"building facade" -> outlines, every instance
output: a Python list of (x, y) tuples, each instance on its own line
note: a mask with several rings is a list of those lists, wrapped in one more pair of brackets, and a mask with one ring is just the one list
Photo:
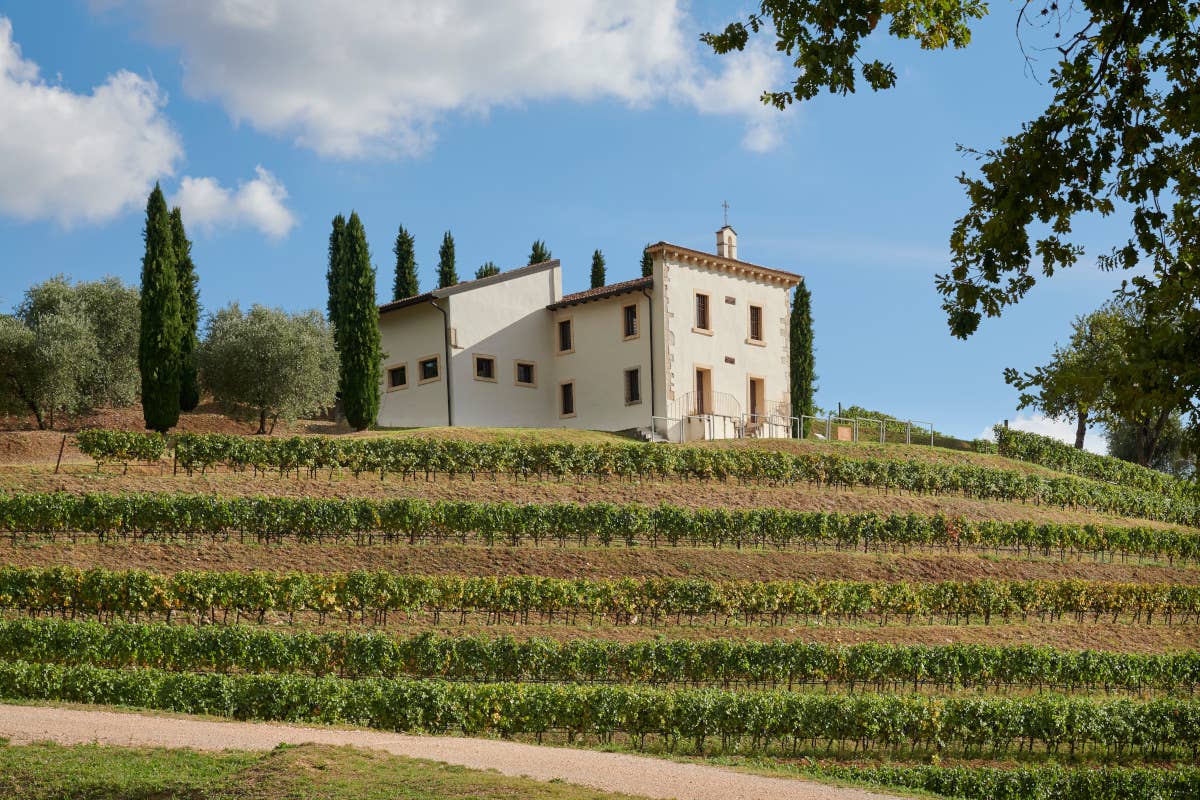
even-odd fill
[(612, 431), (641, 431), (674, 441), (745, 436), (785, 437), (794, 429), (789, 418), (789, 291), (802, 281), (799, 275), (738, 261), (736, 233), (728, 226), (719, 231), (716, 255), (661, 242), (650, 247), (653, 275), (563, 296), (559, 261), (531, 265), (380, 306), (380, 324), (385, 360), (379, 425), (386, 427), (463, 426), (502, 427), (571, 427)]

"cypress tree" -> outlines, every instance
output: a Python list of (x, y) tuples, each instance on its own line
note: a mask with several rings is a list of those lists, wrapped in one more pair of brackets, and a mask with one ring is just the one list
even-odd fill
[(198, 327), (200, 310), (198, 287), (198, 279), (190, 253), (191, 244), (186, 235), (180, 207), (175, 207), (171, 212), (172, 239), (176, 254), (177, 276), (180, 295), (180, 313), (183, 329), (180, 354), (181, 363), (179, 404), (181, 411), (192, 411), (198, 406), (200, 398), (196, 361), (196, 352), (198, 345)]
[(598, 288), (604, 286), (606, 282), (606, 266), (604, 257), (600, 250), (595, 250), (592, 258), (591, 273), (591, 288)]
[(527, 264), (537, 264), (552, 260), (552, 254), (542, 240), (535, 240), (531, 248), (531, 252)]
[(816, 376), (814, 372), (814, 354), (811, 309), (811, 294), (803, 281), (795, 288), (790, 324), (790, 388), (792, 411), (793, 417), (810, 416), (814, 413), (814, 397)]
[(415, 239), (404, 227), (400, 226), (396, 239), (393, 251), (396, 257), (396, 262), (393, 292), (393, 301), (398, 300), (420, 294), (415, 257)]
[(341, 314), (340, 292), (344, 284), (344, 250), (346, 223), (344, 216), (340, 213), (333, 218), (328, 250), (327, 284), (328, 290), (327, 317), (334, 334), (335, 340), (340, 346)]
[(643, 252), (641, 262), (641, 271), (642, 277), (650, 277), (653, 273), (653, 262), (648, 250), (650, 245), (647, 245)]
[(145, 251), (142, 267), (140, 305), (139, 368), (144, 419), (147, 429), (164, 433), (178, 423), (181, 390), (180, 375), (180, 351), (184, 331), (181, 315), (179, 285), (176, 272), (176, 251), (173, 240), (171, 218), (161, 189), (157, 183), (148, 200), (144, 233)]
[(381, 361), (382, 357), (378, 309), (376, 302), (376, 275), (371, 262), (364, 229), (357, 213), (352, 212), (345, 226), (341, 250), (342, 268), (338, 271), (341, 281), (336, 294), (341, 319), (340, 328), (335, 334), (341, 365), (339, 386), (345, 418), (355, 430), (364, 430), (376, 422), (380, 404)]
[(489, 261), (479, 267), (475, 274), (475, 278), (479, 279), (499, 274), (502, 271), (491, 261)]
[(443, 242), (439, 250), (438, 281), (438, 288), (446, 288), (459, 282), (455, 264), (455, 245), (451, 234), (448, 230), (444, 235)]

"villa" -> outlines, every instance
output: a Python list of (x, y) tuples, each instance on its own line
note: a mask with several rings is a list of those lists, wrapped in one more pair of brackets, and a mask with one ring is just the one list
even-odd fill
[(641, 431), (644, 437), (679, 441), (750, 436), (787, 438), (793, 430), (789, 401), (789, 292), (803, 280), (799, 275), (738, 260), (736, 232), (726, 224), (718, 233), (715, 255), (659, 241), (648, 249), (653, 262), (652, 275), (563, 296), (560, 261), (534, 264), (385, 304), (378, 309), (385, 356), (379, 426), (395, 426), (569, 427), (611, 431)]

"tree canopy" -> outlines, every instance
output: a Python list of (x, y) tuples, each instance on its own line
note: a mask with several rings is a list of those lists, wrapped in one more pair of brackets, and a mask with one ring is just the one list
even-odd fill
[(590, 288), (598, 288), (606, 285), (606, 266), (604, 257), (601, 251), (598, 249), (594, 251), (592, 258), (590, 278)]
[(333, 405), (338, 387), (338, 357), (331, 330), (317, 310), (295, 315), (257, 305), (244, 314), (236, 303), (217, 312), (208, 322), (206, 339), (199, 349), (198, 357), (203, 385), (223, 407), (234, 413), (253, 412), (258, 418), (260, 434), (269, 432), (279, 418), (291, 421), (302, 415), (318, 413)]
[(339, 391), (345, 418), (353, 428), (360, 431), (376, 423), (380, 402), (381, 364), (382, 357), (378, 307), (376, 301), (376, 273), (371, 261), (364, 228), (357, 213), (352, 213), (346, 224), (342, 249), (342, 287), (338, 293), (341, 319), (336, 330), (336, 343), (341, 365)]
[(499, 274), (501, 271), (497, 265), (491, 261), (487, 261), (476, 270), (475, 278), (479, 279)]
[(398, 231), (393, 250), (396, 259), (392, 298), (393, 301), (415, 296), (420, 293), (415, 256), (415, 238), (401, 225)]
[(527, 263), (530, 264), (540, 264), (552, 260), (552, 255), (543, 240), (535, 240), (532, 245), (530, 254)]
[(811, 308), (811, 294), (805, 283), (801, 282), (794, 291), (790, 323), (789, 360), (791, 415), (795, 417), (812, 416), (816, 414), (814, 398), (816, 386)]
[(642, 277), (650, 277), (653, 273), (653, 261), (648, 251), (650, 246), (649, 243), (643, 251), (640, 264)]
[[(1200, 159), (1200, 115), (1196, 115), (1196, 76), (1200, 74), (1200, 8), (1194, 0), (1025, 0), (1016, 4), (1015, 21), (1022, 51), (1054, 59), (1045, 80), (1054, 93), (1044, 110), (986, 149), (963, 148), (979, 165), (976, 172), (960, 176), (968, 208), (950, 231), (950, 269), (935, 278), (952, 335), (965, 339), (977, 330), (983, 318), (997, 316), (1024, 297), (1039, 280), (1080, 262), (1085, 252), (1073, 233), (1077, 219), (1089, 215), (1121, 218), (1126, 232), (1096, 259), (1102, 269), (1144, 271), (1126, 281), (1127, 294), (1136, 295), (1148, 319), (1175, 318), (1177, 325), (1155, 323), (1144, 353), (1180, 381), (1191, 400), (1200, 395), (1200, 189), (1196, 166)], [(973, 26), (990, 11), (985, 0), (760, 0), (757, 11), (701, 38), (719, 54), (744, 49), (753, 35), (774, 36), (776, 48), (790, 57), (797, 71), (790, 86), (767, 88), (761, 99), (780, 108), (823, 92), (854, 93), (860, 80), (875, 91), (894, 87), (898, 70), (866, 52), (879, 45), (879, 25), (892, 38), (914, 41), (928, 51), (969, 45)], [(1200, 412), (1192, 401), (1179, 410), (1190, 412), (1193, 433), (1200, 434)]]
[(438, 288), (445, 288), (459, 283), (455, 260), (455, 245), (454, 240), (450, 232), (446, 231), (444, 235), (442, 244), (439, 249), (438, 280)]
[(169, 212), (160, 187), (156, 184), (148, 200), (144, 232), (145, 248), (141, 274), (140, 321), (138, 359), (144, 420), (147, 428), (162, 433), (177, 424), (180, 410), (181, 384), (181, 345), (184, 335), (177, 267), (177, 253)]
[(200, 311), (198, 279), (191, 255), (191, 243), (187, 238), (180, 207), (175, 207), (171, 212), (172, 237), (176, 252), (177, 276), (180, 294), (180, 313), (183, 329), (180, 348), (180, 386), (180, 411), (193, 411), (199, 403), (200, 396), (195, 355), (198, 344), (198, 334)]
[[(1159, 329), (1176, 325), (1176, 320), (1163, 317), (1154, 306), (1136, 299), (1113, 300), (1098, 311), (1076, 320), (1070, 344), (1065, 348), (1057, 348), (1050, 362), (1027, 373), (1006, 369), (1006, 380), (1022, 391), (1021, 407), (1032, 406), (1053, 417), (1077, 416), (1083, 422), (1092, 419), (1111, 429), (1127, 428), (1131, 434), (1133, 460), (1145, 467), (1154, 463), (1161, 452), (1170, 421), (1182, 410), (1192, 409), (1188, 387), (1168, 365), (1148, 351), (1160, 337)], [(1077, 435), (1077, 446), (1082, 446), (1082, 436)]]

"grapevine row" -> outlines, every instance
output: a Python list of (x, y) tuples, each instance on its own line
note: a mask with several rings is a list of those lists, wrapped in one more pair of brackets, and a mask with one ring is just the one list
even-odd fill
[(561, 504), (528, 504), (451, 501), (265, 497), (221, 497), (209, 495), (71, 493), (59, 492), (0, 495), (0, 532), (53, 537), (62, 532), (94, 534), (100, 538), (146, 538), (163, 541), (202, 535), (251, 537), (257, 541), (292, 539), (309, 542), (349, 538), (359, 544), (405, 540), (412, 544), (479, 541), (487, 545), (553, 542), (585, 545), (749, 547), (829, 547), (866, 550), (883, 547), (997, 548), (1048, 554), (1113, 553), (1188, 561), (1200, 561), (1200, 533), (1181, 529), (954, 519), (944, 516), (857, 514), (792, 511), (781, 509), (691, 509), (667, 505)]
[(455, 681), (518, 682), (681, 684), (763, 688), (817, 686), (900, 691), (925, 686), (940, 689), (1039, 689), (1193, 693), (1200, 684), (1200, 652), (1137, 654), (1062, 651), (1047, 647), (958, 644), (943, 646), (878, 644), (833, 645), (803, 642), (648, 640), (629, 643), (590, 639), (559, 642), (550, 639), (476, 636), (444, 637), (429, 633), (403, 638), (368, 632), (285, 633), (246, 626), (177, 626), (25, 619), (0, 622), (0, 659), (112, 667), (148, 667), (179, 671), (304, 673), (316, 676), (441, 678)]
[(1191, 766), (1163, 769), (1102, 766), (1074, 769), (1058, 767), (1019, 768), (912, 766), (860, 766), (820, 765), (804, 768), (803, 773), (828, 780), (851, 781), (893, 788), (916, 790), (965, 800), (1127, 800), (1132, 797), (1147, 800), (1193, 800), (1200, 795), (1200, 769)]
[(442, 614), (454, 613), (464, 624), (471, 612), (487, 613), (489, 622), (577, 622), (580, 613), (620, 624), (655, 624), (706, 619), (782, 623), (788, 620), (895, 621), (991, 622), (993, 617), (1059, 619), (1065, 616), (1150, 623), (1157, 617), (1169, 623), (1200, 620), (1200, 585), (1094, 582), (1079, 580), (1045, 581), (972, 580), (929, 583), (843, 580), (809, 581), (718, 582), (699, 579), (561, 579), (535, 576), (473, 577), (358, 571), (336, 574), (180, 571), (168, 576), (142, 571), (83, 570), (58, 566), (47, 568), (0, 567), (0, 608), (28, 613), (89, 614), (103, 619), (186, 616), (198, 621), (263, 620), (266, 614), (316, 613), (323, 624), (330, 614), (344, 614), (347, 621), (386, 623), (389, 613), (432, 613), (436, 623)]
[[(367, 474), (411, 476), (438, 473), (453, 475), (503, 474), (563, 478), (593, 477), (711, 479), (791, 485), (803, 483), (852, 488), (857, 486), (922, 493), (955, 493), (974, 498), (1026, 501), (1171, 522), (1200, 528), (1200, 502), (1068, 476), (1048, 477), (977, 465), (936, 463), (880, 458), (851, 458), (835, 454), (795, 454), (752, 448), (705, 448), (636, 444), (549, 444), (511, 441), (483, 442), (382, 437), (341, 439), (326, 437), (257, 438), (220, 434), (180, 434), (174, 442), (178, 466), (190, 472), (216, 466), (314, 475), (320, 470), (347, 470), (356, 476)], [(113, 460), (103, 444), (81, 440), (79, 446), (96, 460)]]
[(641, 746), (649, 736), (662, 737), (669, 749), (681, 744), (702, 752), (710, 738), (743, 751), (791, 750), (827, 746), (920, 751), (951, 749), (997, 753), (1030, 749), (1101, 751), (1107, 756), (1131, 753), (1160, 756), (1189, 752), (1194, 758), (1200, 746), (1200, 701), (1164, 699), (1140, 702), (1042, 694), (1020, 698), (933, 697), (868, 694), (817, 694), (522, 683), (471, 683), (375, 678), (355, 680), (293, 675), (230, 675), (1, 662), (0, 697), (109, 704), (236, 717), (302, 722), (345, 723), (401, 731), (532, 734), (563, 730), (571, 740), (582, 735), (606, 740), (621, 732)]
[(1051, 469), (1101, 481), (1133, 487), (1144, 491), (1170, 495), (1195, 502), (1200, 496), (1200, 484), (1178, 478), (1170, 474), (1112, 457), (1099, 455), (1075, 448), (1051, 438), (998, 425), (994, 429), (997, 439), (999, 453), (1004, 456), (1038, 464)]

